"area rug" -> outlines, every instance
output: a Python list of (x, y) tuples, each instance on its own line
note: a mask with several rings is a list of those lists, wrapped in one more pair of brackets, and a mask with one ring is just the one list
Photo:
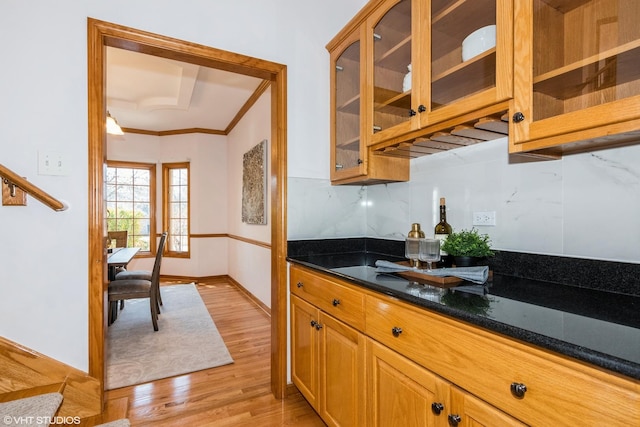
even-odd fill
[(161, 287), (163, 305), (158, 321), (159, 331), (153, 332), (148, 299), (126, 300), (124, 309), (119, 311), (116, 321), (107, 329), (107, 353), (106, 357), (107, 371), (106, 389), (110, 390), (233, 363), (233, 360), (219, 333), (194, 284), (184, 284)]

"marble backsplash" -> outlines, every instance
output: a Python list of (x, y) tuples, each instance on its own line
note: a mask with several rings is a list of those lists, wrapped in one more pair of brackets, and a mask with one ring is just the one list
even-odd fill
[(640, 263), (640, 145), (566, 156), (559, 160), (520, 162), (507, 154), (507, 139), (503, 138), (434, 155), (411, 160), (411, 178), (410, 182), (362, 186), (331, 186), (329, 180), (290, 177), (288, 181), (288, 240), (295, 240), (364, 237), (398, 240), (404, 239), (414, 221), (420, 223), (428, 235), (438, 221), (440, 197), (446, 197), (448, 221), (455, 230), (471, 228), (473, 211), (496, 211), (496, 226), (475, 226), (479, 231), (491, 237), (492, 247), (498, 250), (635, 263)]

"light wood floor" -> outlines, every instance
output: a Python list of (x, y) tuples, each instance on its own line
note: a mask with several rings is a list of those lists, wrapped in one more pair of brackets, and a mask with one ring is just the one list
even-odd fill
[(297, 391), (283, 400), (276, 400), (270, 391), (270, 317), (233, 285), (224, 281), (198, 283), (198, 289), (234, 360), (232, 364), (140, 385), (109, 391), (106, 395), (107, 406), (115, 406), (124, 401), (128, 403), (128, 416), (132, 426), (250, 426), (254, 427), (273, 426), (325, 426), (315, 412)]

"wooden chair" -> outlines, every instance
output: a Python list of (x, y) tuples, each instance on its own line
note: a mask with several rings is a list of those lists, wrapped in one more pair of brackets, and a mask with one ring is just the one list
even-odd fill
[[(152, 271), (146, 270), (132, 270), (130, 271), (124, 270), (116, 274), (115, 280), (140, 279), (147, 280), (151, 280)], [(164, 245), (162, 242), (162, 237), (167, 238), (168, 232), (163, 232), (156, 256), (156, 262), (160, 262), (157, 257), (163, 257)], [(162, 300), (160, 292), (158, 292), (158, 301), (159, 305), (162, 305)], [(124, 307), (121, 305), (121, 309)]]
[(116, 241), (116, 247), (122, 248), (127, 247), (128, 230), (123, 230), (125, 231), (109, 231), (108, 234), (109, 243), (110, 241), (115, 239)]
[(151, 317), (153, 325), (154, 331), (158, 331), (159, 301), (158, 303), (159, 289), (160, 269), (163, 251), (167, 235), (164, 232), (160, 240), (159, 246), (151, 276), (151, 280), (139, 279), (117, 279), (110, 282), (108, 288), (109, 314), (109, 325), (115, 321), (117, 314), (117, 303), (124, 300), (131, 299), (149, 298)]

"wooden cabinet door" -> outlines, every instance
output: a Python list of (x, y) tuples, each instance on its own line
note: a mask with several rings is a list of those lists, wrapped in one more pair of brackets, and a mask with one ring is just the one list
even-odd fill
[(367, 343), (368, 379), (368, 396), (367, 400), (369, 404), (367, 426), (386, 427), (394, 426), (403, 427), (428, 427), (435, 426), (442, 427), (447, 426), (447, 412), (449, 412), (449, 384), (424, 368), (373, 340), (369, 339)]
[(526, 426), (524, 424), (485, 402), (456, 387), (452, 386), (450, 390), (451, 402), (451, 407), (447, 414), (449, 425), (455, 427), (505, 427)]
[[(427, 81), (429, 100), (424, 102), (427, 111), (421, 115), (421, 127), (437, 123), (502, 102), (507, 101), (513, 97), (513, 0), (480, 0), (452, 2), (440, 0), (428, 2), (428, 37), (422, 37), (424, 44), (422, 55), (429, 59), (422, 72)], [(483, 139), (482, 133), (478, 131), (474, 136), (473, 129), (458, 129), (452, 134)], [(472, 39), (485, 40), (476, 50), (468, 47)]]
[(320, 415), (329, 426), (359, 426), (364, 425), (365, 406), (365, 359), (365, 339), (363, 334), (330, 316), (320, 312), (320, 319)]
[[(419, 98), (420, 88), (418, 76), (422, 73), (419, 63), (413, 63), (419, 59), (420, 32), (419, 6), (421, 2), (416, 0), (386, 0), (367, 19), (367, 30), (365, 36), (366, 57), (367, 61), (365, 93), (366, 97), (364, 112), (367, 121), (365, 131), (370, 144), (388, 139), (418, 128), (419, 124), (417, 102)], [(404, 80), (411, 67), (411, 77)]]
[(362, 119), (361, 113), (363, 101), (361, 95), (363, 69), (362, 64), (363, 49), (360, 38), (362, 31), (356, 30), (347, 37), (330, 53), (331, 73), (331, 160), (331, 166), (330, 173), (332, 181), (366, 175), (365, 152), (366, 144), (362, 137)]
[(316, 326), (319, 321), (319, 310), (298, 297), (291, 295), (291, 357), (292, 381), (314, 409), (318, 409), (319, 363), (319, 334)]
[(640, 125), (640, 27), (637, 22), (640, 15), (640, 2), (633, 0), (588, 0), (559, 2), (555, 0), (517, 0), (514, 11), (514, 98), (511, 113), (513, 122), (510, 127), (510, 152), (536, 151), (562, 154), (563, 152), (582, 151), (591, 147), (600, 148), (637, 141)]

